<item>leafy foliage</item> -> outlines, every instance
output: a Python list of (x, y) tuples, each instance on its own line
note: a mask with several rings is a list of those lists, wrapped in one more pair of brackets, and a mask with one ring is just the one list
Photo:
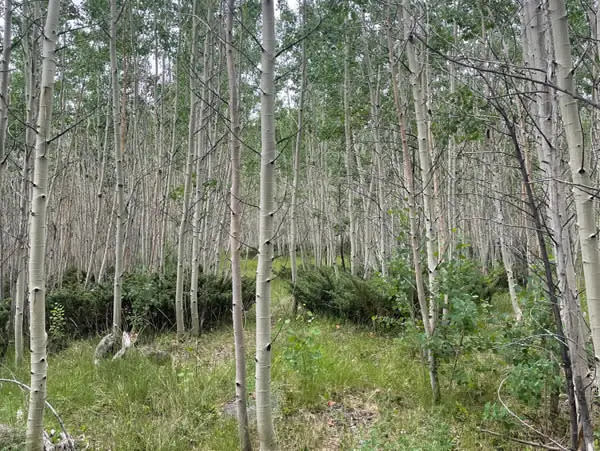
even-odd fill
[[(110, 327), (112, 315), (112, 283), (95, 284), (86, 289), (78, 278), (67, 276), (62, 286), (51, 291), (48, 295), (48, 316), (50, 337), (58, 338), (63, 336), (83, 337), (99, 333)], [(122, 289), (122, 302), (125, 324), (132, 328), (154, 331), (169, 330), (175, 323), (175, 308), (174, 304), (176, 279), (176, 273), (172, 271), (162, 274), (137, 271), (124, 275)], [(200, 272), (198, 282), (199, 312), (205, 328), (214, 326), (231, 320), (231, 281), (229, 277)], [(247, 309), (254, 303), (254, 281), (243, 277), (242, 284), (243, 307)], [(184, 282), (184, 286), (189, 286), (189, 275)]]
[(311, 311), (348, 320), (361, 324), (367, 324), (372, 322), (374, 317), (386, 317), (399, 319), (404, 318), (397, 306), (396, 298), (387, 293), (376, 280), (366, 281), (342, 271), (336, 272), (330, 267), (314, 267), (299, 271), (298, 278), (294, 293), (297, 301), (306, 308)]

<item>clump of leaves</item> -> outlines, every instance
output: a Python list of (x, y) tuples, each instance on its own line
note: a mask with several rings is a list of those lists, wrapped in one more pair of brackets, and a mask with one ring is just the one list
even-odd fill
[(342, 271), (335, 272), (331, 267), (314, 267), (299, 271), (294, 294), (298, 303), (313, 312), (344, 319), (360, 324), (372, 324), (373, 317), (387, 317), (400, 319), (404, 316), (397, 307), (397, 302), (395, 297), (388, 294), (377, 280), (364, 280)]
[[(98, 334), (110, 327), (112, 315), (112, 304), (113, 296), (112, 283), (92, 284), (85, 289), (79, 277), (70, 277), (63, 282), (62, 287), (52, 290), (48, 295), (48, 308), (47, 313), (51, 336), (58, 342), (61, 337), (83, 337)], [(144, 271), (135, 271), (124, 275), (122, 287), (122, 300), (123, 314), (126, 327), (158, 332), (171, 329), (175, 323), (175, 310), (176, 272), (172, 270), (161, 274)], [(230, 277), (200, 272), (198, 279), (198, 289), (199, 311), (205, 329), (231, 320), (231, 281)], [(242, 299), (245, 310), (250, 308), (255, 298), (254, 280), (242, 278)], [(189, 275), (184, 282), (184, 286), (189, 286)], [(185, 306), (190, 304), (184, 301)]]

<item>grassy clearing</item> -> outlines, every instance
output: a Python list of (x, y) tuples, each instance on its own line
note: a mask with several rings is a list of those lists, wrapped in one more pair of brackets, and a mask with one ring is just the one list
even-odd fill
[[(449, 390), (451, 366), (441, 367), (443, 402), (431, 407), (428, 376), (418, 354), (405, 338), (376, 335), (368, 329), (306, 315), (293, 319), (289, 318), (289, 294), (283, 280), (273, 282), (276, 339), (273, 348), (273, 385), (276, 426), (281, 448), (287, 450), (340, 449), (375, 450), (412, 450), (495, 449), (500, 443), (493, 437), (479, 434), (477, 429), (485, 402), (494, 399), (500, 372), (492, 356), (478, 356), (460, 364), (468, 368), (478, 365), (490, 367), (485, 377), (473, 375), (468, 385), (453, 384)], [(108, 361), (95, 368), (91, 358), (97, 340), (77, 342), (49, 359), (48, 400), (59, 411), (72, 434), (84, 437), (92, 449), (134, 450), (237, 450), (236, 421), (223, 413), (223, 407), (234, 398), (234, 374), (232, 330), (225, 327), (206, 334), (200, 338), (178, 343), (173, 335), (159, 336), (153, 346), (170, 351), (173, 361), (161, 364), (135, 353), (120, 361)], [(26, 415), (19, 416), (18, 412), (26, 412), (26, 397), (16, 386), (0, 384), (0, 423), (25, 428)], [(251, 313), (247, 320), (246, 336), (248, 345), (248, 380), (250, 397), (254, 390), (254, 325)], [(20, 369), (0, 367), (0, 376), (28, 380), (27, 365)], [(46, 412), (46, 429), (59, 429), (56, 421)], [(504, 442), (501, 449), (524, 449)], [(248, 272), (254, 270), (250, 261), (244, 269)]]

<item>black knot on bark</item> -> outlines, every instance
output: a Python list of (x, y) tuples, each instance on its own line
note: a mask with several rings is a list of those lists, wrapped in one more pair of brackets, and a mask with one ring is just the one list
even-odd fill
[(270, 352), (271, 348), (271, 343), (269, 343), (266, 347), (266, 351)]

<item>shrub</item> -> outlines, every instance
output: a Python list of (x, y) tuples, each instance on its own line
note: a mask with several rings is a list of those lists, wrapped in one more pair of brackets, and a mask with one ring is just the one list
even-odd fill
[[(62, 287), (52, 290), (48, 295), (48, 314), (49, 330), (57, 335), (72, 337), (83, 337), (100, 333), (108, 329), (112, 321), (113, 286), (111, 282), (84, 288), (79, 278), (69, 278)], [(135, 271), (124, 275), (122, 287), (123, 322), (127, 326), (156, 332), (173, 328), (175, 324), (175, 309), (176, 273), (172, 271), (162, 274)], [(231, 321), (231, 281), (230, 277), (199, 273), (198, 294), (199, 312), (205, 328)], [(254, 282), (243, 277), (242, 284), (243, 305), (246, 310), (254, 303)], [(184, 298), (184, 308), (189, 310), (189, 296), (186, 291)], [(188, 275), (184, 281), (184, 287), (189, 287), (190, 280)]]
[(363, 324), (371, 323), (375, 317), (388, 317), (398, 319), (402, 318), (394, 297), (386, 294), (377, 281), (373, 280), (366, 281), (342, 271), (336, 274), (333, 268), (327, 267), (314, 267), (299, 271), (294, 294), (299, 304), (303, 305), (311, 311), (349, 320), (356, 323)]

